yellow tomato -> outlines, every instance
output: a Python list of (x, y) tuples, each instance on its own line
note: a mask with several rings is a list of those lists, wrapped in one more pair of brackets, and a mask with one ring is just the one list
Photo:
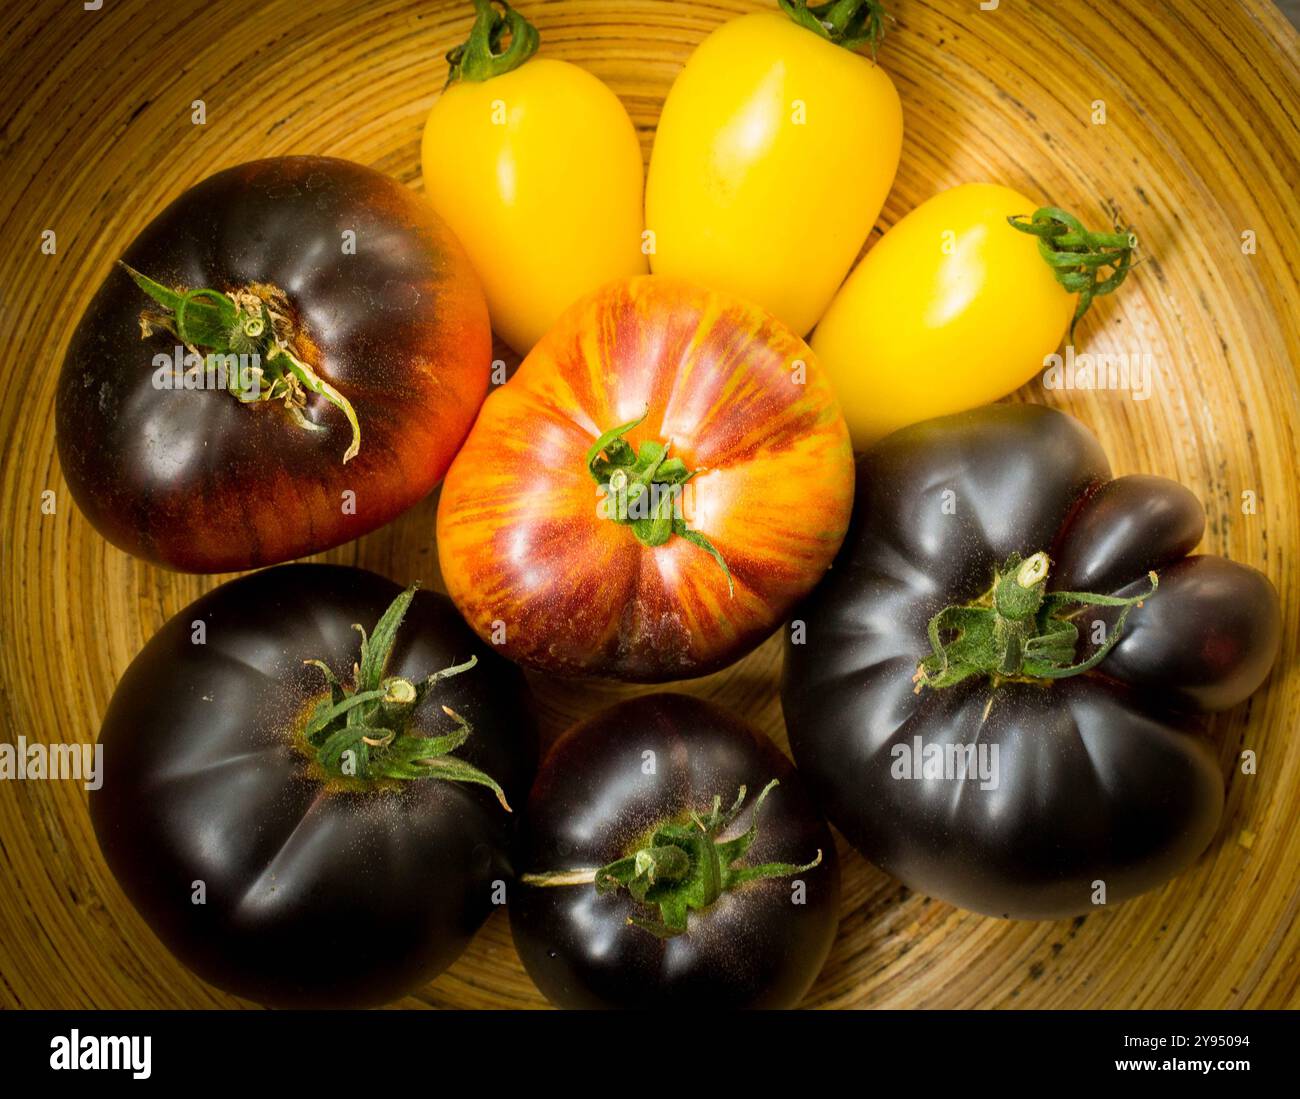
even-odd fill
[(1057, 350), (1077, 304), (1041, 256), (1037, 239), (1008, 225), (1007, 217), (1033, 214), (1039, 205), (1012, 189), (990, 184), (965, 184), (940, 193), (913, 210), (876, 243), (840, 289), (815, 332), (811, 344), (832, 380), (858, 450), (905, 424), (985, 404), (1011, 392), (1044, 368), (1044, 357)]
[(528, 31), (535, 49), (537, 33), (508, 6), (503, 17), (487, 3), (476, 3), (480, 16), (460, 64), (460, 75), (433, 106), (424, 131), (422, 153), (424, 187), (435, 208), (461, 240), (484, 286), (494, 329), (515, 350), (525, 355), (568, 305), (611, 280), (646, 272), (647, 264), (642, 248), (643, 160), (635, 130), (620, 100), (598, 78), (567, 62), (537, 57), (512, 68), (483, 53), (483, 38), (492, 34), (491, 18), (509, 29), (518, 43)]
[(800, 335), (807, 332), (819, 318), (856, 257), (882, 207), (897, 168), (902, 136), (901, 108), (894, 84), (879, 65), (776, 12), (750, 14), (722, 25), (698, 47), (672, 87), (662, 113), (651, 158), (646, 195), (646, 228), (653, 234), (652, 269), (750, 299), (781, 319)]

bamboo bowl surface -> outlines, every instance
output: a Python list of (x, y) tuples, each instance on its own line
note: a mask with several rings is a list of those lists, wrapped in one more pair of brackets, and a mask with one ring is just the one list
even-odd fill
[[(1214, 844), (1189, 871), (1156, 893), (1070, 922), (1026, 924), (986, 919), (912, 893), (842, 845), (845, 872), (840, 933), (809, 1007), (1274, 1007), (1299, 1005), (1300, 757), (1296, 614), (1300, 523), (1295, 482), (1300, 401), (1294, 364), (1300, 360), (1300, 40), (1269, 1), (1007, 0), (988, 12), (972, 0), (897, 0), (880, 60), (898, 86), (905, 112), (904, 158), (876, 234), (941, 187), (986, 178), (1050, 200), (1101, 226), (1113, 206), (1140, 230), (1142, 262), (1118, 296), (1101, 300), (1080, 330), (1080, 350), (1151, 353), (1157, 374), (1152, 398), (1138, 403), (1122, 392), (1048, 391), (1036, 380), (1015, 397), (1065, 408), (1097, 431), (1117, 473), (1150, 472), (1182, 480), (1202, 497), (1210, 519), (1202, 550), (1231, 556), (1267, 572), (1288, 608), (1282, 656), (1265, 689), (1211, 726), (1229, 782), (1226, 812)], [(168, 574), (109, 547), (75, 510), (54, 457), (54, 389), (63, 352), (79, 316), (114, 260), (152, 216), (183, 189), (231, 163), (292, 152), (337, 155), (377, 167), (418, 189), (421, 125), (445, 78), (444, 52), (468, 33), (471, 6), (460, 0), (237, 0), (213, 4), (109, 0), (99, 11), (49, 0), (6, 5), (0, 17), (0, 166), (6, 247), (0, 255), (0, 330), (9, 357), (1, 375), (0, 716), (4, 741), (92, 742), (117, 679), (160, 624), (222, 578)], [(188, 973), (153, 937), (109, 876), (94, 839), (78, 782), (0, 782), (0, 1007), (241, 1007)], [(542, 34), (542, 53), (586, 66), (624, 99), (648, 156), (662, 99), (694, 46), (727, 17), (772, 5), (763, 0), (520, 0)], [(494, 915), (461, 960), (402, 1006), (543, 1007), (518, 961), (503, 912)], [(321, 556), (438, 587), (433, 498), (363, 540)], [(776, 687), (782, 650), (775, 638), (729, 670), (673, 688), (716, 699), (785, 745)], [(533, 678), (545, 743), (575, 720), (645, 688)], [(1243, 775), (1236, 761), (1244, 749), (1257, 753), (1258, 774)], [(191, 102), (206, 101), (207, 125), (191, 124)], [(57, 254), (41, 254), (43, 230), (57, 231)], [(41, 512), (45, 490), (55, 492), (55, 514)], [(1092, 123), (1095, 101), (1105, 101), (1106, 123)]]

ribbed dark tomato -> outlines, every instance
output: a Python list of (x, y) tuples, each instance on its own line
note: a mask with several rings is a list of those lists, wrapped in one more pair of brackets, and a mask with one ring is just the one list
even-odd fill
[[(1187, 556), (1201, 539), (1206, 516), (1192, 492), (1162, 477), (1112, 477), (1102, 448), (1082, 424), (1067, 415), (1041, 407), (996, 405), (902, 429), (860, 459), (853, 524), (831, 573), (796, 617), (804, 626), (787, 647), (782, 698), (795, 760), (833, 823), (873, 862), (923, 893), (990, 915), (1047, 919), (1086, 912), (1156, 887), (1190, 865), (1214, 836), (1223, 804), (1223, 776), (1196, 714), (1236, 705), (1262, 684), (1279, 650), (1281, 621), (1277, 592), (1259, 571), (1217, 556)], [(1013, 554), (1025, 558), (1042, 552), (1051, 560), (1045, 591), (1131, 597), (1150, 590), (1149, 571), (1158, 575), (1158, 589), (1131, 609), (1117, 643), (1096, 666), (1065, 678), (977, 675), (940, 688), (915, 682), (919, 664), (933, 652), (926, 627), (943, 608), (987, 601), (995, 576)], [(1079, 636), (1073, 663), (1083, 661), (1117, 629), (1119, 607), (1070, 607)], [(938, 754), (984, 752), (989, 780), (940, 768)], [(928, 772), (917, 765), (928, 751), (935, 763)]]
[(109, 271), (69, 345), (57, 391), (57, 439), (62, 470), (78, 506), (106, 539), (136, 556), (189, 572), (235, 571), (328, 549), (381, 526), (426, 495), (444, 475), (487, 391), (491, 335), (484, 295), (458, 241), (421, 197), (387, 176), (348, 161), (315, 157), (289, 157), (252, 162), (217, 173), (184, 193), (151, 222), (125, 253), (124, 263), (171, 289), (280, 290), (288, 302), (293, 351), (353, 404), (360, 424), (360, 452), (344, 465), (352, 434), (344, 414), (320, 394), (308, 393), (302, 415), (320, 430), (300, 427), (280, 399), (246, 404), (220, 389), (156, 389), (154, 355), (171, 354), (178, 340), (161, 329), (142, 339), (141, 314), (152, 302), (121, 266)]
[[(360, 639), (352, 624), (372, 627), (401, 589), (388, 580), (363, 570), (325, 565), (288, 565), (245, 576), (213, 590), (169, 621), (131, 663), (113, 697), (101, 730), (105, 778), (90, 798), (91, 818), (104, 856), (125, 892), (166, 946), (205, 980), (240, 996), (282, 1006), (374, 1005), (394, 999), (434, 977), (457, 957), (494, 906), (494, 882), (508, 880), (510, 817), (484, 787), (430, 778), (365, 787), (324, 780), (295, 742), (306, 708), (327, 689), (321, 672), (303, 661), (322, 659), (344, 683), (352, 679)], [(462, 715), (474, 729), (456, 755), (495, 777), (514, 806), (522, 803), (535, 767), (535, 735), (523, 675), (470, 632), (445, 596), (419, 591), (398, 634), (387, 672), (416, 679), (477, 656), (477, 666), (437, 683), (415, 713), (423, 734), (442, 735), (454, 728), (442, 705)], [(204, 644), (195, 644), (195, 623), (203, 623)]]

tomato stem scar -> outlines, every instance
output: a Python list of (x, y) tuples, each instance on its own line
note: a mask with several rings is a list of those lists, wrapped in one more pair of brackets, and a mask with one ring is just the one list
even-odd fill
[(232, 394), (243, 404), (280, 398), (296, 424), (305, 430), (323, 431), (325, 426), (310, 421), (303, 413), (307, 392), (322, 396), (343, 413), (351, 428), (351, 441), (342, 458), (345, 464), (360, 452), (361, 429), (352, 403), (292, 350), (294, 335), (287, 297), (277, 288), (261, 284), (224, 293), (210, 288), (187, 290), (171, 289), (123, 263), (120, 265), (159, 308), (146, 309), (140, 317), (142, 337), (149, 337), (155, 328), (164, 328), (198, 357), (256, 355), (265, 366), (253, 370), (255, 385), (241, 390), (241, 381), (233, 376), (228, 385)]
[[(1151, 588), (1131, 598), (1083, 592), (1045, 592), (1051, 563), (1047, 554), (1040, 551), (1025, 559), (1013, 553), (999, 571), (989, 592), (973, 604), (947, 606), (930, 619), (927, 632), (933, 652), (921, 661), (913, 678), (916, 694), (926, 686), (937, 689), (951, 686), (975, 675), (1048, 681), (1079, 675), (1097, 666), (1118, 643), (1130, 611), (1155, 593), (1159, 583), (1155, 571), (1148, 574)], [(1061, 612), (1070, 605), (1121, 607), (1122, 611), (1103, 642), (1087, 658), (1074, 663), (1079, 629)]]

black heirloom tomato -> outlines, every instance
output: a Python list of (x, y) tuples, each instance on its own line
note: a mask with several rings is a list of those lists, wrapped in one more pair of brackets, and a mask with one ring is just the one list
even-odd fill
[(439, 973), (456, 958), (493, 907), (494, 882), (508, 879), (511, 819), (503, 803), (523, 798), (535, 768), (535, 736), (522, 674), (473, 635), (445, 596), (407, 590), (363, 569), (290, 564), (239, 578), (207, 594), (168, 622), (132, 662), (113, 696), (101, 732), (105, 778), (89, 801), (94, 828), (106, 861), (128, 896), (166, 946), (205, 980), (235, 994), (277, 1006), (377, 1005), (401, 995)]
[(833, 823), (872, 861), (916, 889), (977, 912), (1013, 918), (1052, 918), (1085, 912), (1159, 886), (1194, 860), (1214, 836), (1223, 803), (1223, 779), (1196, 712), (1233, 706), (1265, 679), (1278, 651), (1281, 621), (1277, 593), (1261, 572), (1217, 556), (1187, 556), (1201, 539), (1205, 517), (1195, 495), (1173, 481), (1147, 476), (1112, 477), (1097, 440), (1074, 418), (1045, 408), (1000, 405), (926, 422), (893, 434), (860, 459), (852, 529), (827, 580), (799, 613), (787, 645), (782, 698), (795, 760)]
[(795, 769), (771, 742), (717, 706), (684, 695), (659, 694), (626, 701), (569, 730), (548, 752), (528, 800), (516, 861), (520, 879), (511, 887), (510, 915), (515, 944), (529, 974), (550, 1001), (565, 1008), (778, 1008), (794, 1006), (805, 994), (825, 961), (837, 927), (839, 871), (830, 831), (811, 802)]
[(74, 499), (96, 529), (117, 547), (167, 567), (194, 572), (238, 571), (327, 549), (379, 527), (426, 495), (445, 474), (487, 391), (491, 339), (485, 298), (461, 245), (421, 197), (390, 178), (363, 166), (332, 158), (289, 157), (252, 162), (217, 173), (182, 194), (145, 228), (101, 285), (70, 342), (58, 385), (56, 430), (60, 462)]

